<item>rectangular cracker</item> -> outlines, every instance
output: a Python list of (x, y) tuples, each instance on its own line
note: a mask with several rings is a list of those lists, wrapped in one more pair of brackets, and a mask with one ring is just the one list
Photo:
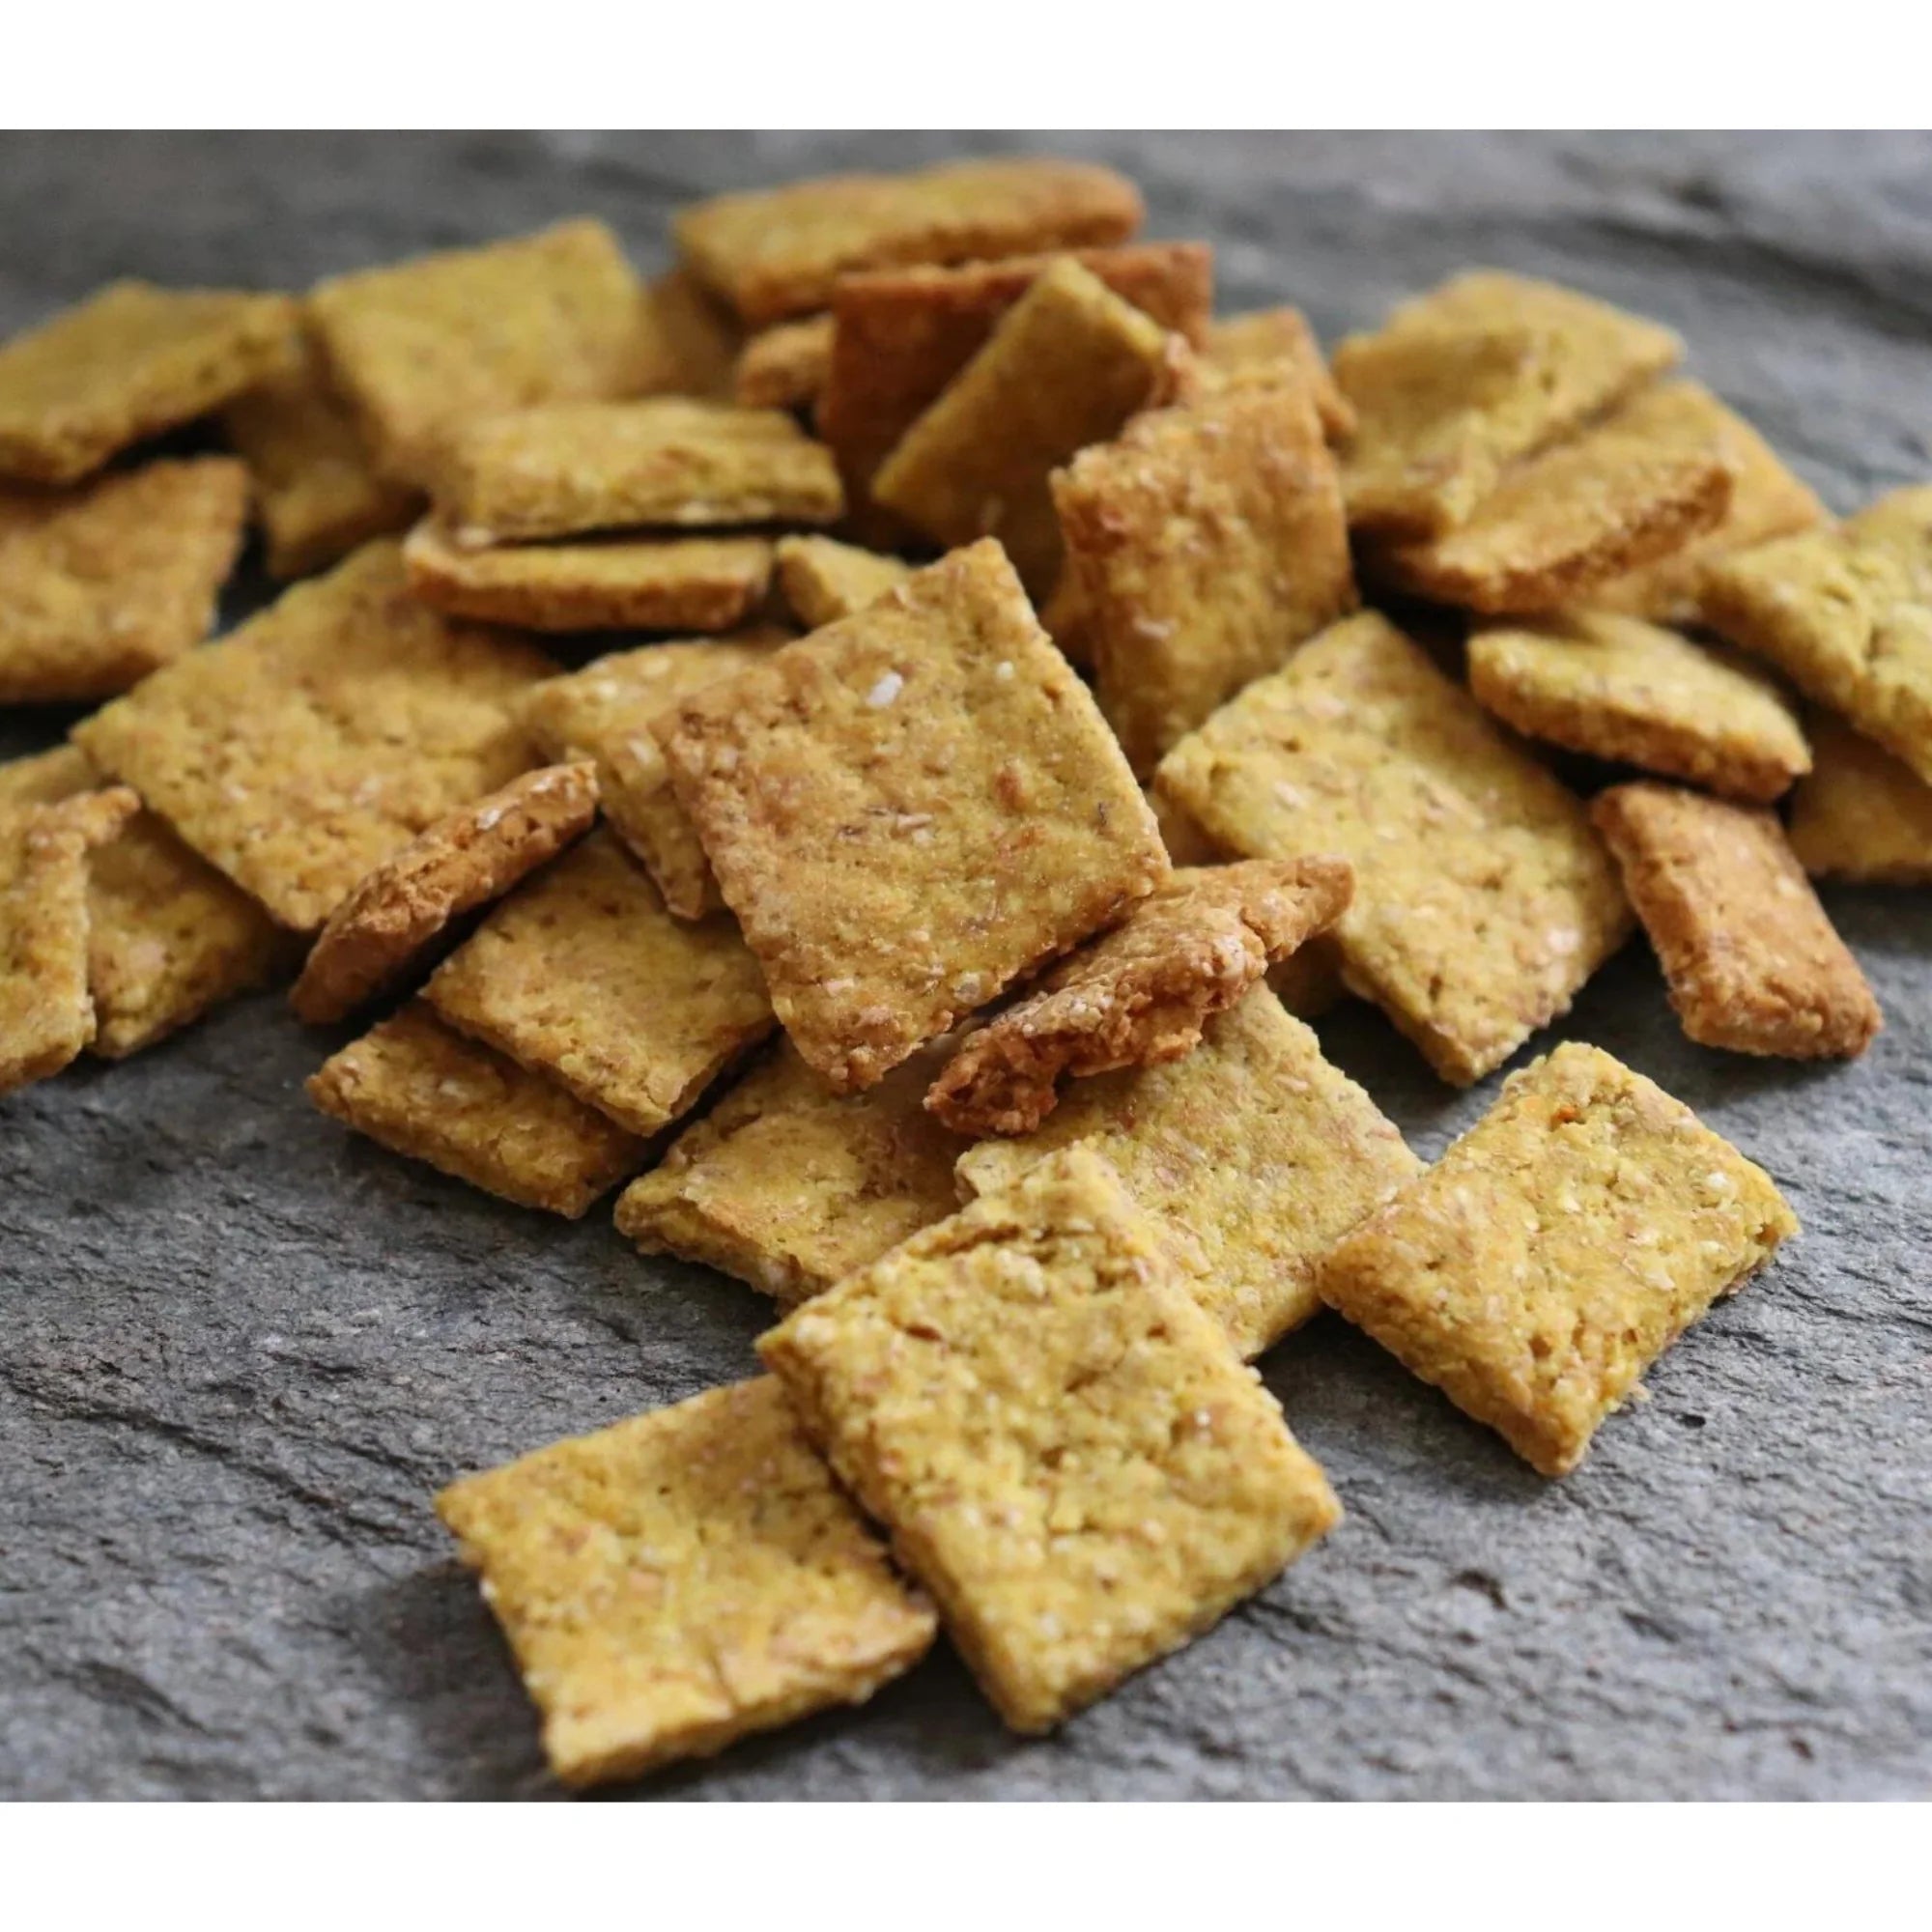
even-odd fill
[(1803, 533), (1718, 558), (1702, 578), (1704, 616), (1721, 635), (1777, 665), (1807, 696), (1837, 712), (1906, 763), (1919, 779), (1932, 783), (1932, 484), (1896, 491), (1833, 528)]
[(811, 630), (858, 612), (911, 577), (912, 568), (900, 560), (821, 536), (788, 536), (778, 540), (777, 568), (780, 590), (803, 629)]
[(474, 546), (499, 541), (552, 538), (597, 530), (832, 522), (843, 508), (842, 493), (831, 452), (809, 437), (789, 414), (683, 397), (659, 397), (631, 402), (555, 404), (501, 413), (456, 426), (447, 433), (434, 477), (436, 504), (460, 543)]
[(1648, 781), (1610, 787), (1593, 801), (1592, 817), (1620, 865), (1627, 893), (1652, 941), (1687, 1036), (1701, 1044), (1761, 1055), (1805, 1059), (1857, 1057), (1883, 1026), (1877, 1000), (1820, 904), (1775, 813)]
[(684, 697), (762, 663), (789, 639), (789, 632), (767, 626), (725, 638), (652, 644), (597, 659), (581, 671), (544, 681), (526, 696), (519, 714), (537, 748), (554, 761), (588, 757), (596, 762), (602, 810), (610, 825), (649, 872), (670, 911), (681, 919), (697, 920), (724, 905), (698, 836), (675, 795), (665, 754), (651, 727)]
[(1099, 702), (1137, 773), (1149, 775), (1165, 752), (1250, 681), (1278, 668), (1300, 642), (1357, 607), (1357, 597), (1337, 473), (1307, 389), (1293, 384), (1223, 390), (1190, 406), (1149, 412), (1127, 425), (1116, 440), (1086, 449), (1052, 478), (1053, 498), (1094, 660)]
[(1110, 923), (1171, 870), (1151, 816), (1090, 696), (1041, 631), (1001, 547), (988, 541), (952, 553), (863, 611), (786, 647), (765, 664), (692, 696), (658, 728), (676, 790), (764, 972), (781, 1019), (806, 1060), (841, 1092), (865, 1087), (1023, 975)]
[(936, 1068), (929, 1055), (918, 1055), (862, 1094), (836, 1095), (786, 1041), (775, 1055), (746, 1076), (701, 1120), (684, 1131), (656, 1168), (634, 1182), (616, 1204), (616, 1228), (646, 1253), (668, 1253), (720, 1268), (789, 1305), (820, 1293), (958, 1207), (952, 1168), (966, 1144), (925, 1114), (922, 1099)]
[(1219, 318), (1211, 324), (1201, 346), (1199, 377), (1208, 389), (1282, 381), (1307, 387), (1328, 442), (1344, 443), (1355, 428), (1355, 413), (1337, 384), (1305, 315), (1293, 305)]
[(329, 1058), (305, 1086), (319, 1109), (381, 1145), (513, 1204), (575, 1219), (646, 1160), (648, 1145), (554, 1083), (446, 1026), (426, 1003), (416, 999)]
[(1468, 639), (1467, 666), (1470, 688), (1487, 709), (1519, 731), (1598, 758), (1627, 762), (1747, 801), (1770, 802), (1810, 768), (1810, 755), (1795, 711), (1775, 681), (1741, 657), (1634, 617), (1592, 610), (1554, 614), (1539, 621), (1481, 628)]
[(684, 395), (724, 401), (732, 399), (736, 361), (744, 342), (744, 331), (726, 306), (708, 294), (686, 269), (676, 268), (653, 280), (645, 289), (642, 305), (643, 371), (632, 393)]
[(0, 703), (94, 700), (122, 693), (204, 639), (243, 539), (248, 506), (247, 471), (231, 458), (157, 462), (58, 493), (0, 489)]
[(689, 1111), (719, 1073), (769, 1033), (775, 1021), (756, 963), (726, 916), (690, 923), (672, 917), (644, 871), (609, 834), (592, 833), (505, 898), (430, 979), (424, 995), (444, 1020), (566, 1089), (639, 1136), (650, 1136)]
[(854, 270), (954, 262), (1117, 242), (1135, 233), (1144, 215), (1134, 185), (1110, 169), (1087, 163), (1040, 158), (965, 160), (898, 176), (848, 175), (803, 182), (776, 189), (721, 196), (685, 210), (674, 220), (674, 235), (683, 260), (707, 287), (729, 301), (747, 324), (767, 324), (826, 307), (838, 277)]
[(601, 221), (582, 219), (481, 247), (448, 250), (324, 281), (310, 296), (309, 310), (337, 387), (355, 411), (380, 469), (401, 481), (426, 482), (443, 436), (452, 426), (493, 413), (547, 403), (635, 395), (651, 376), (655, 342), (647, 335), (642, 292), (615, 236)]
[(804, 410), (815, 403), (824, 386), (830, 364), (835, 324), (829, 313), (773, 327), (751, 337), (739, 354), (734, 370), (732, 391), (734, 400), (744, 407)]
[(633, 1777), (674, 1759), (711, 1755), (737, 1738), (838, 1704), (859, 1704), (923, 1656), (937, 1632), (931, 1607), (894, 1575), (883, 1548), (806, 1442), (779, 1384), (759, 1377), (556, 1445), (444, 1489), (436, 1504), (506, 1635), (543, 1719), (543, 1745), (556, 1776), (572, 1786)]
[(293, 352), (298, 307), (285, 296), (205, 290), (167, 290), (125, 279), (0, 347), (0, 477), (41, 484), (70, 485), (96, 471), (119, 451), (209, 412), (285, 364)]
[(364, 547), (327, 576), (298, 585), (220, 641), (191, 653), (74, 727), (75, 738), (99, 766), (131, 783), (187, 842), (293, 930), (314, 930), (361, 876), (447, 811), (500, 785), (535, 761), (512, 712), (520, 694), (556, 667), (514, 639), (446, 621), (409, 594), (398, 545), (385, 541)]
[(1189, 1296), (1151, 1225), (1103, 1159), (1079, 1147), (1056, 1154), (801, 1308), (758, 1343), (761, 1356), (783, 1379), (807, 1431), (869, 1513), (888, 1527), (900, 1561), (931, 1590), (955, 1644), (1005, 1719), (1020, 1732), (1043, 1732), (1205, 1630), (1317, 1542), (1341, 1516), (1321, 1471), (1290, 1435), (1277, 1406)]
[(1343, 621), (1303, 646), (1283, 669), (1250, 687), (1165, 758), (1155, 780), (1224, 848), (1246, 856), (1285, 858), (1338, 851), (1355, 867), (1357, 895), (1335, 934), (1349, 986), (1377, 1003), (1446, 1081), (1473, 1083), (1556, 1015), (1630, 931), (1630, 916), (1612, 866), (1578, 801), (1517, 746), (1416, 645), (1377, 613)]
[(1328, 1247), (1422, 1167), (1365, 1091), (1326, 1061), (1314, 1035), (1265, 988), (1259, 988), (1206, 1025), (1202, 1046), (1175, 1063), (1110, 1073), (1076, 1085), (1042, 1127), (1023, 1138), (981, 1142), (959, 1157), (957, 1178), (974, 1195), (1000, 1194), (1050, 1153), (1079, 1143), (1103, 1155), (1155, 1224), (1198, 1302), (1245, 1359), (1259, 1355), (1320, 1310), (1316, 1267)]
[(1794, 853), (1810, 875), (1865, 884), (1932, 885), (1932, 787), (1878, 745), (1821, 712), (1807, 719), (1813, 764), (1792, 795), (1789, 838)]
[(1543, 1475), (1560, 1476), (1577, 1465), (1602, 1421), (1631, 1396), (1643, 1373), (1718, 1298), (1737, 1291), (1799, 1225), (1769, 1178), (1669, 1095), (1595, 1047), (1570, 1042), (1509, 1077), (1494, 1107), (1434, 1166), (1333, 1249), (1322, 1267), (1321, 1290), (1328, 1302), (1476, 1419), (1493, 1428)]
[(413, 594), (447, 614), (556, 634), (607, 629), (724, 631), (761, 605), (770, 583), (774, 557), (772, 541), (765, 537), (597, 538), (575, 542), (471, 547), (453, 541), (448, 526), (434, 517), (418, 525), (404, 542), (403, 555)]
[(992, 535), (1002, 541), (1030, 592), (1044, 597), (1061, 570), (1062, 545), (1049, 486), (1050, 473), (1087, 445), (1112, 438), (1138, 411), (1161, 400), (1169, 380), (1168, 333), (1073, 261), (1062, 260), (1047, 268), (997, 324), (983, 346), (893, 448), (871, 479), (873, 498), (943, 547)]
[(1683, 343), (1671, 331), (1557, 285), (1490, 270), (1462, 274), (1397, 309), (1379, 330), (1344, 339), (1331, 357), (1335, 379), (1358, 416), (1343, 468), (1350, 522), (1389, 536), (1436, 536), (1464, 523), (1512, 462), (1544, 448), (1680, 359)]

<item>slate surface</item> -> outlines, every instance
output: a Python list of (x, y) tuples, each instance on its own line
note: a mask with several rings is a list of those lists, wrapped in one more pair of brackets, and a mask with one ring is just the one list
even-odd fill
[[(1795, 1797), (1923, 1795), (1932, 1784), (1932, 1204), (1924, 1161), (1932, 1089), (1932, 900), (1840, 893), (1831, 902), (1883, 997), (1889, 1027), (1864, 1063), (1819, 1073), (1719, 1057), (1682, 1039), (1640, 945), (1590, 986), (1567, 1026), (1649, 1072), (1773, 1170), (1806, 1222), (1802, 1244), (1671, 1354), (1575, 1477), (1548, 1486), (1364, 1341), (1326, 1319), (1275, 1351), (1265, 1373), (1350, 1510), (1331, 1543), (1213, 1634), (1043, 1744), (1009, 1740), (951, 1659), (938, 1657), (864, 1711), (812, 1721), (645, 1787), (680, 1797)], [(121, 1068), (84, 1067), (0, 1104), (0, 1785), (7, 1796), (400, 1797), (550, 1795), (527, 1709), (473, 1589), (452, 1564), (426, 1499), (446, 1477), (750, 1371), (765, 1306), (732, 1281), (631, 1255), (600, 1213), (577, 1229), (509, 1209), (347, 1137), (298, 1092), (324, 1048), (263, 997)], [(1042, 137), (1122, 162), (1146, 184), (1156, 232), (1213, 239), (1227, 306), (1293, 298), (1329, 337), (1461, 265), (1496, 262), (1573, 281), (1682, 327), (1701, 373), (1751, 414), (1837, 508), (1932, 471), (1932, 142), (1923, 137)], [(325, 272), (589, 211), (612, 220), (644, 264), (661, 261), (669, 208), (697, 192), (1000, 142), (873, 136), (466, 138), (6, 137), (0, 143), (0, 329), (13, 330), (112, 275), (298, 286)], [(1488, 1094), (1449, 1095), (1370, 1012), (1328, 1022), (1323, 1038), (1428, 1155), (1475, 1117)], [(0, 721), (0, 753), (49, 742), (60, 720)]]

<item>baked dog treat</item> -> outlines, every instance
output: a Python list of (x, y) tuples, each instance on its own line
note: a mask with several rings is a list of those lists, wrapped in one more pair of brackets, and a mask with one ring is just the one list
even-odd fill
[(557, 1776), (571, 1786), (631, 1777), (674, 1759), (710, 1755), (737, 1738), (838, 1704), (859, 1704), (923, 1656), (937, 1629), (930, 1607), (895, 1577), (881, 1546), (806, 1443), (776, 1382), (767, 1377), (711, 1391), (450, 1485), (436, 1501), (515, 1653), (527, 1690), (543, 1717), (543, 1747)]
[(1355, 867), (1355, 897), (1334, 933), (1349, 986), (1377, 1003), (1449, 1082), (1470, 1085), (1568, 1007), (1579, 987), (1630, 932), (1630, 915), (1613, 867), (1579, 801), (1500, 732), (1467, 694), (1441, 674), (1423, 650), (1376, 613), (1343, 621), (1300, 648), (1282, 670), (1252, 685), (1167, 755), (1155, 781), (1222, 848), (1252, 857), (1292, 858), (1335, 851)]
[(1055, 1109), (1057, 1081), (1178, 1060), (1198, 1047), (1206, 1020), (1236, 1003), (1274, 962), (1332, 924), (1348, 905), (1354, 881), (1347, 861), (1320, 857), (1284, 862), (1255, 861), (1179, 871), (1167, 886), (1139, 902), (1121, 924), (1062, 961), (1032, 993), (967, 1037), (926, 1095), (925, 1106), (954, 1131), (973, 1137), (1029, 1134)]
[(902, 561), (820, 536), (788, 536), (780, 539), (776, 550), (779, 588), (804, 630), (812, 630), (856, 613), (909, 578), (913, 568)]
[(309, 1096), (322, 1111), (381, 1145), (513, 1204), (575, 1219), (647, 1159), (648, 1145), (551, 1081), (447, 1027), (424, 1002), (416, 999), (332, 1056), (305, 1084)]
[(1793, 852), (1809, 875), (1860, 883), (1900, 885), (1932, 884), (1932, 788), (1881, 747), (1823, 713), (1807, 720), (1814, 765), (1792, 795), (1789, 839)]
[(248, 502), (247, 472), (230, 458), (158, 462), (59, 493), (0, 489), (0, 703), (92, 700), (120, 694), (203, 640), (243, 539)]
[(824, 386), (831, 361), (834, 323), (829, 313), (775, 326), (753, 336), (738, 354), (733, 373), (733, 400), (750, 408), (807, 409), (815, 403)]
[(1469, 687), (1487, 709), (1519, 731), (1601, 759), (1627, 762), (1752, 803), (1774, 801), (1811, 766), (1811, 756), (1795, 712), (1776, 683), (1748, 662), (1638, 618), (1595, 611), (1580, 611), (1476, 631), (1467, 643)]
[(1304, 385), (1311, 395), (1325, 438), (1332, 443), (1344, 442), (1355, 432), (1355, 412), (1336, 384), (1306, 317), (1293, 305), (1219, 318), (1210, 325), (1202, 347), (1198, 376), (1208, 389), (1281, 381)]
[(337, 906), (318, 936), (289, 998), (296, 1014), (313, 1025), (341, 1021), (399, 982), (424, 958), (454, 921), (500, 896), (589, 827), (597, 812), (595, 767), (586, 761), (541, 768), (437, 822), (364, 877)]
[(1568, 1042), (1509, 1078), (1494, 1107), (1439, 1159), (1330, 1251), (1320, 1274), (1324, 1298), (1470, 1415), (1493, 1428), (1543, 1475), (1556, 1477), (1577, 1467), (1601, 1423), (1630, 1396), (1647, 1368), (1719, 1297), (1737, 1292), (1799, 1225), (1769, 1178), (1658, 1087), (1594, 1047)]
[(958, 1180), (975, 1194), (1000, 1194), (1046, 1156), (1078, 1142), (1104, 1156), (1155, 1225), (1196, 1300), (1244, 1358), (1258, 1355), (1320, 1310), (1315, 1267), (1328, 1247), (1422, 1166), (1365, 1092), (1325, 1060), (1312, 1032), (1287, 1013), (1269, 988), (1256, 987), (1236, 1006), (1206, 1021), (1201, 1046), (1182, 1059), (1079, 1081), (1039, 1129), (1024, 1138), (985, 1141), (963, 1151), (957, 1165)]
[(130, 279), (114, 283), (86, 301), (0, 346), (0, 477), (48, 486), (74, 484), (136, 442), (210, 412), (287, 363), (295, 352), (297, 305), (284, 296), (204, 290), (165, 290)]
[(786, 647), (764, 664), (689, 696), (658, 729), (675, 787), (767, 981), (779, 1017), (807, 1061), (840, 1093), (866, 1087), (1021, 977), (1119, 918), (1171, 870), (1151, 814), (1090, 696), (1041, 631), (1001, 547), (989, 540), (951, 554), (861, 612)]
[(1831, 924), (1774, 814), (1650, 781), (1611, 787), (1593, 801), (1592, 817), (1622, 867), (1625, 887), (1657, 952), (1686, 1035), (1699, 1043), (1742, 1052), (1794, 1058), (1850, 1058), (1861, 1054), (1884, 1024), (1877, 1002), (1851, 953)]
[(898, 1559), (931, 1590), (954, 1643), (1009, 1726), (1043, 1732), (1210, 1626), (1332, 1528), (1341, 1513), (1318, 1465), (1294, 1443), (1274, 1402), (1189, 1296), (1153, 1228), (1099, 1155), (1076, 1147), (1039, 1163), (1007, 1191), (981, 1199), (802, 1307), (758, 1343), (761, 1355), (785, 1382), (805, 1429), (869, 1514), (889, 1527)]

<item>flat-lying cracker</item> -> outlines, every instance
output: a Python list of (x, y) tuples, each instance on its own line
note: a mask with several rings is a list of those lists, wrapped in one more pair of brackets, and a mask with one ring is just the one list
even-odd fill
[(1057, 1081), (1179, 1059), (1199, 1046), (1206, 1020), (1236, 1003), (1271, 964), (1333, 923), (1348, 905), (1354, 882), (1345, 860), (1312, 858), (1282, 862), (1262, 860), (1185, 870), (1135, 907), (1122, 923), (1051, 969), (1040, 987), (965, 1039), (928, 1094), (925, 1105), (954, 1131), (971, 1136), (1030, 1134), (1055, 1109)]
[(1303, 646), (1283, 669), (1250, 687), (1164, 759), (1156, 781), (1223, 848), (1251, 857), (1290, 858), (1337, 851), (1354, 866), (1357, 894), (1335, 932), (1349, 985), (1379, 1005), (1445, 1080), (1466, 1086), (1505, 1060), (1532, 1033), (1568, 1009), (1577, 989), (1630, 932), (1630, 916), (1613, 867), (1579, 802), (1494, 726), (1468, 694), (1443, 676), (1424, 651), (1378, 615), (1368, 613), (1339, 624)]
[(1091, 696), (1041, 631), (1001, 547), (988, 541), (952, 553), (865, 611), (788, 646), (762, 666), (694, 695), (659, 728), (676, 789), (764, 973), (781, 1019), (806, 1060), (841, 1092), (865, 1087), (1023, 975), (1117, 919), (1170, 872), (1153, 820)]
[(1592, 816), (1622, 867), (1625, 888), (1653, 943), (1687, 1037), (1702, 1044), (1753, 1054), (1794, 1058), (1851, 1058), (1862, 1053), (1883, 1024), (1878, 1004), (1855, 960), (1821, 906), (1775, 814), (1659, 783), (1642, 782), (1611, 787), (1593, 801)]
[(911, 567), (899, 560), (821, 536), (791, 536), (780, 539), (777, 549), (777, 568), (780, 589), (800, 624), (809, 631), (856, 613), (912, 576)]
[(814, 403), (823, 389), (831, 358), (835, 322), (829, 313), (773, 327), (752, 337), (740, 352), (734, 369), (733, 397), (741, 405), (753, 408), (806, 409)]
[(1493, 1109), (1433, 1166), (1332, 1251), (1321, 1274), (1324, 1298), (1472, 1416), (1493, 1428), (1542, 1474), (1558, 1477), (1577, 1466), (1601, 1422), (1629, 1397), (1649, 1365), (1720, 1296), (1734, 1293), (1799, 1226), (1769, 1178), (1669, 1095), (1596, 1048), (1571, 1042), (1511, 1076)]
[(646, 1160), (648, 1145), (555, 1084), (447, 1027), (425, 1003), (417, 999), (332, 1056), (305, 1084), (309, 1096), (321, 1110), (390, 1150), (517, 1205), (575, 1219)]
[(1202, 350), (1199, 372), (1202, 382), (1210, 388), (1285, 380), (1307, 386), (1326, 439), (1332, 443), (1344, 442), (1355, 430), (1355, 412), (1335, 382), (1305, 315), (1293, 305), (1219, 318), (1208, 328)]
[(1814, 765), (1793, 793), (1789, 837), (1794, 853), (1810, 875), (1862, 883), (1903, 885), (1932, 884), (1932, 787), (1877, 744), (1822, 713), (1807, 720)]

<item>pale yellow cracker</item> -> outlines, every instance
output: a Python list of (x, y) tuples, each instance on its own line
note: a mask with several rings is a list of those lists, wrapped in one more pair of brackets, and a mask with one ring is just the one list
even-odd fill
[(1355, 430), (1355, 412), (1335, 382), (1305, 315), (1295, 307), (1286, 306), (1216, 319), (1207, 333), (1200, 359), (1200, 375), (1209, 388), (1284, 380), (1304, 384), (1309, 390), (1325, 437), (1331, 442), (1344, 442)]
[(1164, 759), (1156, 781), (1221, 846), (1246, 856), (1287, 858), (1337, 851), (1355, 867), (1356, 896), (1335, 932), (1350, 987), (1378, 1003), (1444, 1078), (1462, 1086), (1477, 1080), (1569, 1006), (1578, 988), (1630, 932), (1630, 916), (1612, 866), (1579, 802), (1514, 743), (1419, 648), (1379, 615), (1369, 613), (1339, 624), (1302, 647), (1283, 669), (1250, 687)]
[(1151, 815), (1086, 690), (1043, 634), (1000, 546), (987, 541), (951, 554), (863, 611), (786, 647), (764, 665), (689, 697), (660, 729), (676, 789), (765, 974), (780, 1016), (805, 1059), (841, 1092), (865, 1087), (1020, 977), (1117, 919), (1170, 872)]
[(734, 370), (733, 396), (740, 405), (755, 408), (806, 409), (814, 403), (824, 387), (832, 354), (834, 321), (829, 313), (777, 326), (751, 337), (739, 354)]
[(1433, 1167), (1331, 1251), (1321, 1275), (1323, 1297), (1466, 1411), (1495, 1429), (1542, 1474), (1557, 1477), (1577, 1465), (1602, 1421), (1633, 1395), (1643, 1373), (1719, 1297), (1735, 1292), (1799, 1226), (1769, 1178), (1666, 1094), (1595, 1047), (1568, 1043), (1509, 1078), (1495, 1106)]
[(644, 346), (642, 374), (634, 390), (638, 394), (675, 394), (729, 400), (733, 393), (736, 360), (744, 342), (743, 329), (725, 305), (705, 292), (689, 270), (679, 268), (658, 277), (645, 289), (642, 307)]
[(1814, 713), (1807, 721), (1814, 766), (1792, 794), (1789, 837), (1793, 851), (1810, 875), (1861, 883), (1901, 885), (1932, 884), (1932, 787), (1877, 744), (1824, 714)]
[(808, 631), (858, 612), (911, 576), (912, 567), (899, 560), (821, 536), (791, 536), (781, 538), (776, 551), (779, 587), (797, 620)]

